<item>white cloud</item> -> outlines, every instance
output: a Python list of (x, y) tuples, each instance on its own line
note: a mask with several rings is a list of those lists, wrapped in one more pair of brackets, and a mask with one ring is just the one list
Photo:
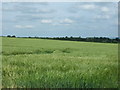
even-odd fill
[(23, 26), (19, 25), (15, 25), (16, 28), (23, 28)]
[(4, 11), (14, 11), (16, 9), (4, 7), (1, 9)]
[(31, 25), (30, 25), (15, 25), (16, 28), (23, 29), (30, 29), (35, 27)]
[[(118, 2), (120, 0), (73, 0), (75, 1), (71, 0), (36, 0), (32, 1), (34, 0), (29, 0), (29, 2), (46, 2), (44, 1), (49, 2)], [(28, 2), (28, 0), (2, 0), (2, 2)]]
[(30, 25), (26, 25), (25, 28), (33, 28), (35, 26)]
[(108, 15), (98, 15), (94, 17), (97, 19), (110, 19), (110, 16)]
[(78, 6), (78, 8), (87, 9), (95, 9), (97, 7), (93, 4), (84, 4), (86, 5), (82, 5)]
[(110, 11), (108, 10), (110, 9), (106, 7), (102, 7), (101, 10), (101, 11), (106, 12)]
[(54, 23), (51, 25), (56, 26), (62, 25), (59, 23)]
[(74, 21), (68, 18), (64, 18), (66, 19), (60, 21), (60, 23), (73, 23)]
[(46, 9), (43, 8), (39, 9), (33, 10), (33, 12), (38, 13), (53, 13), (55, 11), (51, 9)]
[(66, 18), (62, 20), (54, 20), (54, 21), (50, 19), (45, 19), (41, 20), (41, 23), (47, 24), (51, 24), (55, 26), (58, 25), (67, 25), (73, 23), (74, 23), (74, 21), (68, 18)]
[(45, 19), (41, 20), (41, 23), (52, 23), (52, 20), (48, 19)]
[(56, 20), (51, 24), (54, 26), (58, 26), (63, 25), (67, 26), (70, 25), (76, 21), (71, 20), (73, 19), (66, 18), (61, 20)]

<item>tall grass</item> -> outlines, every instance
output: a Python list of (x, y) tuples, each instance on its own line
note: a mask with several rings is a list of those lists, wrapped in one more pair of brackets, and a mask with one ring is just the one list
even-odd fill
[(3, 71), (2, 75), (3, 77), (3, 83), (2, 87), (12, 87), (16, 88), (19, 87), (23, 87), (32, 88), (30, 87), (39, 88), (114, 88), (118, 87), (118, 74), (117, 70), (118, 62), (117, 64), (118, 58), (117, 51), (117, 44), (100, 43), (80, 42), (65, 41), (49, 40), (34, 39), (12, 38), (3, 38), (3, 52), (2, 50), (3, 56), (3, 60), (2, 58), (3, 63), (2, 67)]

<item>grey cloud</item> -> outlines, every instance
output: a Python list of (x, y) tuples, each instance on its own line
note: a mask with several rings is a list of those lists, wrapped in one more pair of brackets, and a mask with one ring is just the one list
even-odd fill
[[(28, 21), (32, 20), (33, 21), (37, 21), (43, 19), (54, 18), (52, 16), (48, 16), (48, 14), (51, 14), (55, 12), (55, 10), (51, 9), (50, 9), (47, 7), (48, 5), (49, 4), (44, 2), (40, 3), (30, 3), (27, 2), (23, 3), (3, 3), (3, 13), (6, 14), (10, 12), (11, 13), (19, 13), (17, 14), (16, 14), (14, 20), (16, 19), (17, 22), (18, 20), (18, 22), (22, 20), (24, 21)], [(10, 22), (14, 22), (15, 21), (7, 20)]]
[(48, 2), (19, 2), (18, 5), (24, 6), (28, 5), (26, 6), (33, 6), (36, 5), (34, 6), (39, 5), (44, 5), (42, 6), (46, 5), (50, 5), (49, 4)]
[[(23, 3), (19, 2), (20, 3), (16, 2), (18, 3), (3, 3), (3, 11), (10, 12), (8, 11), (13, 12), (20, 12), (25, 14), (26, 12), (27, 14), (36, 13), (36, 14), (39, 13), (37, 14), (41, 13), (45, 14), (46, 13), (51, 13), (55, 12), (55, 10), (47, 8), (46, 8), (48, 5), (48, 3), (42, 2), (37, 3), (33, 2), (35, 3), (29, 2), (21, 2)], [(38, 6), (40, 7), (37, 7)]]
[(44, 8), (43, 6), (42, 8), (32, 7), (28, 6), (30, 7), (26, 6), (22, 6), (24, 7), (16, 7), (16, 10), (20, 12), (26, 14), (24, 13), (31, 14), (31, 13), (34, 14), (32, 13), (36, 14), (43, 13), (41, 14), (49, 13), (53, 13), (54, 11), (55, 10)]
[(111, 7), (111, 5), (114, 5), (118, 3), (114, 2), (93, 2), (93, 4), (96, 4), (98, 6), (106, 6)]
[(35, 13), (33, 14), (38, 14), (43, 13), (41, 14), (49, 13), (53, 13), (55, 11), (53, 10), (47, 9), (43, 9), (31, 8), (26, 8), (22, 9), (19, 9), (19, 11), (25, 14), (25, 13), (29, 14), (33, 13), (31, 14)]
[(17, 21), (21, 20), (24, 21), (40, 21), (42, 19), (52, 19), (54, 17), (46, 15), (41, 15), (37, 14), (39, 15), (31, 14), (32, 15), (27, 14), (29, 15), (20, 15), (16, 16)]
[[(88, 11), (91, 10), (89, 8), (88, 9), (82, 8), (82, 5), (84, 7), (85, 5), (91, 5), (92, 11), (101, 12), (101, 13), (105, 13), (105, 12), (103, 12), (103, 8), (109, 8), (109, 9), (113, 9), (117, 7), (117, 3), (114, 2), (79, 2), (79, 3), (75, 3), (73, 6), (68, 9), (68, 12), (70, 12), (70, 13), (76, 13), (78, 12), (84, 10), (84, 11)], [(93, 6), (95, 6), (93, 7)], [(89, 6), (90, 7), (90, 6)], [(72, 8), (72, 9), (71, 9)], [(105, 11), (105, 10), (104, 10)], [(106, 11), (107, 11), (107, 10)]]

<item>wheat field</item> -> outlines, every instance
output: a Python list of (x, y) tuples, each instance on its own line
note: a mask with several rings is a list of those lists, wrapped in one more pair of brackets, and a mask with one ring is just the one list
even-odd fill
[(53, 40), (25, 38), (13, 38), (1, 37), (2, 39), (2, 87), (5, 88), (58, 88), (117, 88), (118, 86), (118, 44), (104, 43), (85, 42), (67, 41)]

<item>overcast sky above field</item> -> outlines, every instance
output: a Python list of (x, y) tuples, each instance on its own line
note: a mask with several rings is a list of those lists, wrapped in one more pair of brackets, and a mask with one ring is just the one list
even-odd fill
[(75, 2), (77, 3), (71, 2), (52, 2), (46, 3), (42, 2), (36, 3), (30, 3), (26, 2), (22, 3), (18, 2), (20, 3), (3, 3), (3, 8), (2, 6), (3, 12), (3, 20), (2, 25), (3, 23), (3, 29), (2, 34), (5, 35), (27, 36), (48, 36), (52, 37), (59, 36), (79, 36), (86, 37), (101, 36), (106, 37), (104, 36), (110, 37), (114, 37), (118, 36), (118, 22), (117, 24), (118, 19), (117, 8), (118, 10), (117, 4), (118, 6), (117, 2)]

